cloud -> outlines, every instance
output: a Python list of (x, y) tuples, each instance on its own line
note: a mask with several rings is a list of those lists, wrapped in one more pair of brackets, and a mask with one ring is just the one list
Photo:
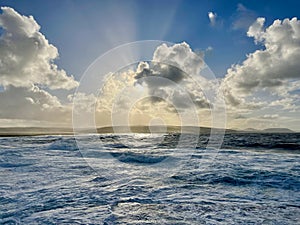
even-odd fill
[(268, 105), (271, 107), (279, 107), (282, 111), (282, 109), (290, 111), (293, 111), (298, 109), (299, 111), (299, 103), (297, 107), (297, 105), (293, 98), (281, 98), (283, 99), (278, 99), (273, 101)]
[[(176, 67), (170, 65), (159, 63), (155, 63), (153, 64), (152, 64), (150, 69), (149, 65), (136, 74), (135, 79), (140, 81), (144, 80), (141, 78), (146, 78), (153, 77), (151, 78), (159, 77), (163, 78), (166, 80), (158, 79), (152, 79), (147, 81), (148, 85), (157, 87), (162, 86), (166, 86), (170, 85), (174, 83), (178, 83), (183, 79), (185, 75), (183, 71)], [(140, 65), (137, 67), (141, 67)], [(171, 81), (172, 83), (169, 82)]]
[(70, 103), (62, 104), (60, 99), (47, 91), (45, 90), (54, 89), (58, 89), (71, 90), (78, 86), (78, 82), (76, 81), (63, 70), (58, 68), (54, 61), (58, 58), (58, 51), (56, 47), (49, 43), (45, 36), (40, 31), (40, 27), (32, 16), (25, 16), (21, 15), (11, 8), (7, 7), (1, 7), (2, 12), (0, 15), (0, 26), (2, 29), (0, 40), (0, 85), (1, 89), (0, 94), (0, 119), (5, 125), (6, 121), (11, 121), (12, 125), (25, 124), (35, 124), (62, 126), (70, 126), (72, 117), (72, 108)]
[(43, 34), (39, 31), (40, 27), (32, 16), (22, 16), (13, 9), (8, 7), (1, 7), (2, 13), (0, 16), (0, 26), (3, 30), (0, 40), (0, 85), (5, 86), (12, 85), (16, 87), (30, 87), (33, 85), (39, 85), (46, 86), (51, 89), (67, 89), (69, 90), (77, 87), (78, 83), (72, 76), (68, 76), (66, 72), (58, 67), (53, 61), (58, 58), (58, 51), (56, 47), (49, 43)]
[(205, 52), (206, 54), (212, 52), (213, 51), (213, 47), (212, 46), (208, 46), (205, 50)]
[(57, 97), (51, 95), (47, 92), (35, 86), (29, 88), (25, 87), (21, 87), (7, 86), (3, 92), (0, 92), (0, 118), (5, 119), (28, 120), (43, 121), (66, 124), (70, 125), (71, 119), (71, 106), (63, 106)]
[(86, 112), (90, 113), (94, 112), (96, 103), (97, 103), (97, 98), (93, 95), (95, 94), (88, 94), (80, 92), (76, 92), (78, 93), (68, 95), (67, 97), (69, 101), (74, 103), (75, 98), (76, 100), (76, 108), (73, 109), (73, 114), (84, 112)]
[(233, 16), (234, 21), (232, 24), (232, 29), (237, 30), (241, 29), (246, 30), (248, 30), (249, 26), (256, 20), (257, 16), (257, 15), (254, 11), (247, 8), (242, 4), (240, 2), (237, 6), (236, 12)]
[(208, 12), (208, 17), (210, 21), (210, 24), (213, 26), (217, 25), (216, 24), (217, 14), (212, 12)]
[(244, 104), (245, 106), (249, 101), (249, 97), (253, 96), (257, 93), (262, 90), (269, 93), (271, 95), (276, 95), (283, 98), (293, 98), (290, 92), (299, 88), (299, 82), (296, 80), (300, 78), (300, 63), (300, 21), (296, 18), (280, 20), (275, 20), (269, 27), (265, 28), (264, 27), (265, 18), (258, 18), (249, 28), (247, 35), (254, 38), (255, 43), (262, 45), (265, 48), (256, 51), (248, 55), (246, 60), (240, 64), (234, 65), (228, 69), (222, 84), (226, 99), (228, 104), (235, 107), (239, 107)]
[[(108, 116), (102, 116), (112, 113), (123, 118), (128, 118), (126, 112), (130, 114), (129, 118), (138, 118), (141, 123), (157, 117), (162, 118), (169, 124), (180, 124), (180, 120), (177, 113), (187, 113), (192, 112), (196, 113), (201, 111), (202, 121), (209, 123), (211, 115), (209, 111), (212, 106), (211, 100), (206, 96), (206, 91), (211, 90), (215, 91), (215, 85), (201, 75), (206, 66), (203, 60), (203, 56), (194, 52), (187, 43), (183, 42), (178, 44), (170, 45), (163, 44), (157, 47), (150, 62), (140, 62), (134, 67), (130, 66), (128, 70), (122, 68), (122, 71), (107, 75), (103, 86), (100, 91), (99, 97), (97, 101), (97, 121), (98, 125), (104, 123), (102, 118)], [(119, 120), (113, 121), (118, 124), (124, 123), (124, 121)], [(192, 123), (194, 118), (190, 118)], [(137, 120), (132, 122), (136, 124)]]
[(180, 110), (189, 108), (194, 106), (197, 108), (207, 108), (211, 107), (210, 101), (206, 97), (204, 93), (204, 89), (209, 87), (208, 83), (210, 82), (200, 76), (200, 73), (205, 66), (204, 63), (203, 58), (196, 54), (187, 43), (183, 42), (169, 47), (165, 44), (158, 47), (154, 53), (152, 63), (150, 64), (144, 62), (139, 64), (135, 78), (139, 84), (145, 83), (148, 89), (149, 96), (159, 96), (162, 98), (151, 98), (153, 102), (161, 101), (162, 99), (166, 99), (174, 104), (175, 107)]
[(263, 35), (265, 32), (263, 28), (265, 22), (265, 18), (261, 17), (258, 17), (255, 22), (249, 27), (247, 34), (250, 37), (254, 37), (254, 40), (256, 44), (263, 41)]
[(277, 114), (266, 114), (261, 117), (264, 119), (275, 119), (279, 117), (279, 115)]
[(153, 56), (153, 61), (171, 65), (172, 66), (179, 68), (186, 73), (190, 75), (195, 75), (199, 74), (202, 69), (203, 69), (204, 65), (203, 57), (193, 52), (189, 45), (185, 42), (183, 42), (169, 47), (165, 44), (163, 44), (156, 49)]

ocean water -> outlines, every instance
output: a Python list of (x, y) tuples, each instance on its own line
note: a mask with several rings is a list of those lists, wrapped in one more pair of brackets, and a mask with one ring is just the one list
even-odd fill
[(149, 134), (128, 134), (82, 135), (77, 137), (67, 136), (0, 137), (0, 224), (281, 224), (300, 224), (300, 133), (293, 134), (226, 134), (220, 149), (212, 147), (209, 143), (210, 136), (206, 135), (199, 136), (172, 134), (159, 135)]

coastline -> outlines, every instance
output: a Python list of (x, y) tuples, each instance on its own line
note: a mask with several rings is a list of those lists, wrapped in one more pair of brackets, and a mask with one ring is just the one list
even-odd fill
[(275, 128), (263, 130), (238, 130), (230, 129), (214, 128), (206, 127), (184, 126), (166, 126), (168, 127), (154, 126), (151, 127), (147, 126), (132, 126), (128, 128), (127, 126), (117, 126), (115, 127), (100, 127), (96, 129), (86, 128), (79, 128), (76, 132), (71, 128), (42, 127), (0, 127), (0, 137), (6, 137), (29, 136), (34, 136), (57, 135), (63, 135), (92, 134), (122, 134), (129, 133), (128, 130), (132, 133), (137, 133), (146, 134), (155, 133), (159, 134), (166, 133), (172, 134), (176, 133), (195, 134), (254, 134), (260, 133), (264, 134), (295, 133), (300, 133), (284, 128)]

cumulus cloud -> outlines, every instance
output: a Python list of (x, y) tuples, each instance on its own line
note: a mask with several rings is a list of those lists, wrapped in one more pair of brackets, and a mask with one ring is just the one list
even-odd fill
[(139, 64), (135, 78), (139, 84), (146, 83), (150, 96), (159, 96), (162, 98), (151, 98), (153, 102), (161, 101), (161, 99), (167, 99), (174, 104), (177, 109), (186, 109), (195, 106), (199, 108), (207, 108), (211, 107), (210, 102), (202, 91), (207, 90), (209, 81), (202, 77), (200, 73), (204, 67), (204, 63), (203, 58), (196, 54), (186, 42), (170, 46), (164, 44), (158, 47), (154, 53), (152, 63), (150, 64), (144, 62)]
[(280, 20), (275, 20), (269, 27), (264, 28), (265, 18), (258, 18), (249, 28), (247, 35), (254, 38), (254, 41), (264, 46), (264, 48), (256, 51), (248, 55), (246, 60), (240, 64), (232, 66), (227, 72), (222, 84), (228, 105), (238, 107), (249, 102), (247, 98), (262, 90), (268, 92), (272, 95), (276, 95), (283, 98), (292, 98), (290, 91), (297, 90), (299, 82), (296, 80), (300, 78), (300, 63), (300, 21), (296, 18)]
[(203, 57), (198, 55), (194, 52), (192, 50), (189, 45), (185, 42), (181, 42), (183, 43), (175, 44), (169, 47), (165, 44), (163, 44), (156, 49), (153, 56), (153, 60), (154, 62), (158, 62), (170, 65), (179, 68), (186, 73), (190, 75), (195, 75), (199, 74), (202, 69), (203, 69), (204, 65)]
[[(157, 117), (163, 118), (169, 124), (178, 124), (178, 113), (201, 112), (201, 116), (205, 117), (204, 120), (209, 122), (210, 114), (203, 111), (209, 111), (212, 106), (211, 99), (205, 94), (209, 90), (215, 91), (216, 84), (214, 84), (208, 79), (201, 75), (206, 66), (203, 60), (203, 56), (194, 52), (187, 43), (183, 42), (178, 44), (170, 45), (163, 44), (157, 47), (153, 54), (152, 60), (148, 62), (140, 62), (134, 67), (129, 68), (113, 74), (111, 73), (107, 75), (103, 86), (100, 91), (99, 98), (97, 101), (97, 121), (102, 122), (100, 118), (108, 112), (113, 112), (123, 118), (128, 118), (125, 114), (129, 112), (142, 122)], [(125, 122), (117, 120), (118, 123)]]
[(7, 86), (4, 92), (0, 92), (0, 118), (3, 119), (31, 120), (43, 121), (66, 124), (70, 125), (71, 119), (71, 109), (69, 105), (69, 107), (63, 106), (57, 97), (51, 95), (47, 92), (35, 86), (29, 88), (25, 87), (21, 87)]
[(0, 40), (0, 85), (5, 86), (11, 85), (21, 87), (29, 87), (36, 84), (47, 86), (48, 88), (55, 89), (74, 89), (78, 84), (72, 76), (68, 76), (64, 70), (58, 68), (54, 61), (58, 56), (58, 51), (56, 47), (49, 43), (43, 34), (39, 31), (40, 27), (32, 16), (22, 16), (13, 9), (8, 7), (1, 7), (2, 13), (0, 16), (0, 26), (3, 30)]
[(58, 51), (56, 47), (49, 43), (45, 36), (40, 31), (40, 27), (32, 16), (25, 16), (21, 15), (13, 9), (8, 7), (1, 7), (2, 12), (0, 15), (0, 26), (2, 29), (0, 40), (0, 85), (1, 89), (0, 96), (0, 121), (17, 121), (14, 125), (21, 124), (50, 124), (71, 126), (71, 103), (62, 104), (60, 99), (46, 91), (48, 89), (59, 89), (70, 90), (78, 86), (78, 82), (55, 64), (54, 60), (58, 58)]

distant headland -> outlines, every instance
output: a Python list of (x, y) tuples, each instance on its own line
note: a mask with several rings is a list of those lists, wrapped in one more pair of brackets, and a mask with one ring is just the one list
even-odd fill
[(24, 136), (47, 135), (65, 135), (84, 134), (97, 133), (101, 134), (110, 133), (187, 133), (208, 134), (212, 132), (215, 133), (293, 133), (295, 132), (287, 128), (271, 128), (260, 130), (250, 128), (243, 130), (228, 129), (216, 128), (205, 127), (187, 126), (133, 126), (116, 126), (114, 127), (108, 126), (106, 127), (100, 127), (96, 129), (84, 128), (79, 129), (74, 132), (72, 128), (48, 127), (0, 127), (0, 136)]

